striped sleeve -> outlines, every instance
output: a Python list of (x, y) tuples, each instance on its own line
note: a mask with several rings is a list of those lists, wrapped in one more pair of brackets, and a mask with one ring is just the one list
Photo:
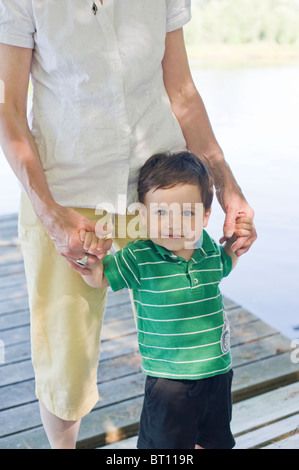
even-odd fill
[(113, 291), (116, 291), (125, 288), (133, 289), (140, 287), (139, 272), (137, 261), (132, 249), (127, 246), (127, 247), (119, 251), (114, 255), (108, 255), (104, 258), (103, 262), (104, 270), (104, 274), (108, 281)]
[(222, 276), (225, 277), (229, 275), (232, 269), (232, 260), (230, 256), (226, 253), (222, 246), (220, 246), (220, 251), (221, 259), (223, 274)]

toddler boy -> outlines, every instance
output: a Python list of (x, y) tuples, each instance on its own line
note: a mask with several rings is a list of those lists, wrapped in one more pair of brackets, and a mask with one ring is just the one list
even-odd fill
[[(124, 288), (132, 289), (137, 326), (138, 342), (142, 360), (142, 370), (146, 375), (145, 394), (137, 447), (151, 449), (232, 448), (235, 443), (230, 428), (232, 407), (231, 392), (232, 373), (228, 323), (219, 286), (221, 279), (229, 274), (238, 258), (232, 250), (235, 237), (249, 235), (252, 229), (252, 222), (242, 214), (237, 218), (235, 236), (220, 246), (215, 243), (204, 229), (208, 224), (213, 196), (213, 184), (208, 170), (196, 156), (187, 151), (174, 154), (159, 154), (152, 157), (141, 167), (138, 186), (139, 211), (142, 222), (146, 225), (149, 238), (128, 243), (127, 247), (113, 255), (106, 256), (102, 262), (90, 267), (91, 272), (83, 277), (91, 287), (105, 287), (109, 285), (115, 291)], [(80, 238), (85, 239), (84, 248), (89, 253), (97, 248), (97, 237), (92, 233), (83, 231)]]

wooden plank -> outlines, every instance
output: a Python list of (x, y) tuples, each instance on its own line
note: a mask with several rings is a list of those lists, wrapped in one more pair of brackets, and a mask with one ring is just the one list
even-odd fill
[(277, 330), (273, 328), (261, 320), (257, 320), (252, 322), (235, 325), (230, 321), (231, 329), (231, 346), (235, 346), (248, 343), (259, 338), (265, 337), (276, 334)]
[[(100, 397), (98, 402), (94, 409), (93, 413), (106, 408), (114, 404), (125, 402), (132, 399), (143, 396), (144, 382), (145, 378), (143, 374), (139, 373), (120, 378), (116, 378), (115, 380), (102, 383), (100, 389)], [(12, 418), (15, 416), (15, 409), (12, 408), (2, 411), (1, 416), (0, 435), (1, 437), (19, 432), (29, 427), (31, 428), (41, 425), (41, 421), (39, 411), (39, 407), (37, 401), (18, 407), (18, 420)], [(89, 427), (89, 419), (88, 418), (86, 426)]]
[(281, 387), (238, 403), (233, 405), (232, 431), (235, 436), (239, 436), (261, 427), (266, 423), (271, 423), (282, 419), (290, 415), (293, 415), (299, 412), (299, 382), (295, 382), (284, 387)]
[(26, 281), (25, 276), (23, 272), (17, 272), (19, 273), (15, 273), (12, 275), (1, 276), (0, 281), (1, 291), (3, 288), (2, 294), (5, 294), (0, 298), (5, 298), (6, 292), (6, 288), (23, 288), (26, 292), (27, 290)]
[(236, 403), (240, 401), (266, 392), (285, 385), (295, 382), (299, 380), (299, 370), (298, 365), (291, 362), (289, 353), (284, 353), (239, 367), (235, 369), (234, 392), (234, 402)]
[(4, 248), (0, 247), (1, 254), (0, 273), (0, 286), (2, 282), (2, 279), (8, 276), (14, 275), (16, 273), (22, 272), (24, 275), (24, 268), (23, 259), (21, 253), (14, 248), (13, 250), (2, 249)]
[[(28, 360), (6, 365), (1, 366), (0, 371), (0, 397), (1, 409), (12, 405), (11, 400), (12, 396), (12, 392), (14, 388), (17, 383), (22, 382), (29, 380), (33, 380), (34, 374), (32, 365), (31, 360)], [(8, 403), (6, 402), (8, 398)], [(28, 401), (28, 399), (25, 400)]]
[(16, 223), (17, 223), (18, 216), (17, 212), (13, 213), (10, 213), (1, 215), (0, 218), (0, 223), (7, 223), (9, 221), (13, 220), (15, 224)]
[[(92, 430), (95, 426), (95, 424), (93, 424), (90, 427), (88, 423), (86, 423), (87, 430), (82, 439), (84, 439), (84, 447), (88, 446), (87, 445), (87, 442), (89, 438), (88, 436), (93, 435), (94, 430)], [(23, 414), (23, 423), (29, 423), (32, 425), (32, 410), (30, 407), (26, 409), (27, 413)], [(94, 414), (93, 417), (91, 414), (86, 417), (85, 420), (90, 420), (89, 416), (92, 416), (92, 422), (95, 423), (96, 420), (97, 424), (96, 426), (98, 430), (99, 426), (99, 422), (103, 419), (104, 419), (104, 416), (101, 411), (101, 413), (98, 413), (97, 419)], [(103, 436), (98, 434), (96, 438), (91, 439), (93, 440), (88, 444), (92, 447), (95, 445), (102, 445), (104, 439)], [(132, 433), (135, 425), (135, 429), (138, 425), (138, 420), (135, 424), (131, 422), (130, 426), (128, 429), (126, 418), (125, 419), (123, 424), (124, 426), (124, 432), (128, 432), (129, 429)], [(118, 413), (122, 414), (120, 410), (123, 408), (126, 409), (127, 405), (127, 403), (122, 401), (123, 405), (120, 409), (119, 407), (117, 414)], [(15, 435), (17, 436), (11, 442), (15, 442), (16, 438), (19, 439), (19, 435)], [(100, 390), (103, 395), (104, 391), (103, 388), (101, 386)], [(37, 411), (37, 408), (35, 408), (35, 413), (33, 413), (34, 416), (38, 416), (36, 415)], [(122, 426), (119, 423), (121, 422), (119, 421), (118, 420), (118, 425), (122, 430)], [(35, 448), (39, 448), (39, 444), (37, 442)], [(18, 417), (19, 419), (19, 414), (21, 410), (19, 407), (18, 412)], [(123, 389), (122, 385), (121, 387), (117, 387), (118, 390)], [(134, 409), (136, 410), (137, 403), (134, 404)], [(131, 377), (126, 379), (130, 381), (131, 383)], [(142, 393), (142, 389), (140, 388), (139, 390), (141, 394)], [(109, 367), (109, 371), (111, 371), (111, 367)], [(141, 376), (143, 380), (143, 378), (140, 374), (140, 379), (141, 381)], [(12, 443), (12, 447), (14, 448), (14, 444)], [(116, 425), (114, 421), (114, 423), (114, 428)], [(123, 433), (121, 430), (121, 435), (123, 435)], [(262, 417), (262, 412), (261, 414), (259, 410), (259, 412)], [(121, 383), (121, 380), (119, 380), (119, 383)], [(126, 414), (125, 412), (125, 416), (127, 416)]]
[[(24, 342), (13, 345), (7, 346), (9, 345), (5, 345), (5, 363), (0, 365), (1, 369), (12, 363), (19, 362), (23, 362), (27, 360), (30, 360), (31, 356), (30, 342), (28, 341), (24, 341)], [(1, 338), (1, 333), (0, 336)]]
[[(136, 332), (136, 327), (134, 317), (130, 311), (130, 317), (124, 318), (122, 319), (104, 323), (102, 328), (101, 337), (102, 341), (120, 336), (126, 334), (130, 334)], [(22, 322), (21, 326), (16, 326), (8, 329), (2, 328), (1, 334), (1, 338), (7, 346), (8, 345), (15, 344), (22, 341), (28, 341), (30, 338), (30, 327), (29, 322), (25, 323)]]
[(1, 302), (0, 303), (0, 315), (5, 315), (9, 313), (14, 313), (21, 310), (28, 309), (28, 297), (27, 292), (23, 292), (21, 296), (8, 298)]
[[(19, 302), (17, 311), (15, 309), (15, 315), (8, 316), (3, 313), (0, 319), (0, 329), (3, 341), (8, 345), (29, 339), (29, 322), (30, 318), (27, 303)], [(135, 323), (130, 303), (119, 304), (117, 309), (113, 308), (109, 305), (105, 314), (105, 319), (102, 330), (101, 338), (104, 340), (108, 337), (119, 336), (123, 334), (129, 334), (136, 330)], [(248, 313), (248, 321), (241, 324), (236, 323), (234, 319), (236, 314), (237, 322), (240, 319), (238, 310), (232, 312), (230, 318), (232, 326), (232, 346), (274, 334), (276, 331), (263, 322), (257, 320)], [(117, 317), (122, 317), (120, 320), (116, 320)], [(111, 331), (114, 336), (109, 336)], [(22, 311), (21, 307), (26, 307)]]
[[(78, 444), (78, 448), (88, 448), (90, 449), (110, 443), (124, 437), (138, 433), (138, 427), (140, 411), (143, 399), (141, 398), (128, 400), (125, 405), (122, 403), (118, 403), (100, 410), (92, 411), (87, 417), (83, 418), (80, 429)], [(0, 439), (0, 449), (45, 449), (49, 448), (49, 444), (46, 438), (44, 431), (41, 426), (36, 428), (10, 435)], [(125, 423), (124, 427), (121, 426)]]
[[(17, 307), (14, 307), (13, 311), (2, 311), (0, 315), (0, 330), (6, 330), (10, 328), (15, 328), (20, 326), (29, 325), (30, 319), (30, 314), (27, 300), (26, 302), (22, 301)], [(121, 319), (133, 317), (132, 307), (130, 301), (123, 299), (117, 304), (111, 305), (110, 299), (113, 295), (112, 293), (109, 297), (105, 313), (104, 320), (105, 325), (108, 325), (117, 319)], [(230, 311), (230, 320), (231, 328), (234, 328), (235, 325), (244, 324), (248, 325), (252, 322), (258, 321), (258, 319), (250, 313), (244, 309), (237, 308)], [(272, 330), (269, 329), (268, 333), (271, 334)], [(255, 327), (252, 325), (251, 329)], [(19, 307), (25, 307), (22, 309)]]
[[(137, 351), (136, 336), (120, 338), (102, 344), (101, 357), (98, 370), (98, 382), (105, 381), (109, 368), (114, 368), (117, 373), (121, 374), (121, 367), (126, 371), (122, 374), (128, 373), (128, 374), (132, 373), (131, 369), (128, 369), (130, 363), (136, 363), (136, 355), (138, 358), (138, 364), (140, 367), (140, 361), (139, 354)], [(10, 401), (11, 397), (11, 393), (10, 388), (14, 388), (17, 383), (35, 379), (32, 364), (30, 359), (16, 362), (9, 364), (5, 364), (0, 367), (0, 387), (7, 387), (0, 389), (0, 398), (1, 408), (9, 405), (6, 405), (6, 396)], [(118, 360), (119, 366), (116, 368), (115, 364)], [(136, 367), (134, 367), (133, 371), (136, 372)], [(112, 376), (111, 371), (108, 377)], [(116, 372), (112, 375), (116, 377)]]
[(17, 234), (15, 234), (15, 232), (13, 228), (7, 227), (1, 231), (0, 238), (0, 247), (5, 246), (18, 246), (20, 245), (20, 241)]
[[(87, 417), (90, 419), (83, 419), (79, 434), (77, 448), (93, 448), (98, 447), (115, 442), (123, 438), (134, 435), (138, 432), (140, 415), (140, 411), (142, 406), (143, 398), (141, 398), (126, 401), (126, 407), (119, 403), (105, 409), (105, 413), (104, 417), (98, 410), (92, 413)], [(124, 422), (126, 426), (122, 426)]]
[[(137, 399), (128, 400), (125, 407), (120, 403), (105, 408), (101, 410), (96, 410), (92, 412), (83, 420), (80, 431), (78, 448), (90, 448), (99, 447), (133, 434), (137, 432), (139, 416), (141, 406), (142, 398)], [(299, 414), (294, 415), (255, 430), (248, 434), (237, 437), (237, 444), (236, 449), (261, 447), (274, 440), (296, 432)], [(0, 448), (47, 448), (48, 444), (45, 439), (43, 430), (40, 428), (26, 433), (22, 432), (15, 436), (8, 436), (0, 441)], [(125, 427), (120, 426), (125, 422)]]
[(284, 439), (276, 441), (275, 442), (268, 445), (262, 447), (263, 449), (282, 450), (287, 450), (285, 449), (292, 450), (299, 449), (299, 434), (297, 431), (296, 434), (293, 434)]
[[(15, 344), (19, 341), (27, 341), (29, 338), (29, 324), (30, 318), (27, 301), (23, 299), (18, 301), (15, 297), (13, 306), (14, 312), (9, 314), (2, 311), (0, 318), (0, 329), (3, 341), (5, 341), (6, 345)], [(109, 330), (113, 331), (113, 336), (117, 336), (131, 334), (134, 329), (134, 322), (131, 305), (127, 298), (120, 298), (120, 303), (116, 304), (114, 299), (114, 306), (111, 300), (115, 297), (111, 295), (108, 301), (104, 320), (104, 324), (102, 332), (102, 341), (109, 337)], [(241, 321), (243, 325), (234, 332), (243, 331), (245, 323), (247, 327), (247, 333), (246, 337), (243, 335), (246, 341), (251, 341), (263, 336), (272, 334), (273, 330), (264, 323), (258, 323), (255, 317), (245, 310), (241, 311), (241, 318), (239, 309), (231, 310), (230, 319), (233, 327)], [(116, 319), (120, 317), (122, 318), (115, 323)], [(240, 340), (235, 340), (235, 342), (240, 342)], [(246, 324), (245, 321), (245, 314), (246, 316)]]
[[(109, 328), (104, 332), (101, 350), (101, 363), (114, 357), (137, 351), (134, 321), (132, 319), (130, 304), (125, 306), (131, 318), (124, 322), (108, 322)], [(25, 344), (14, 344), (6, 347), (6, 364), (2, 366), (1, 381), (2, 385), (14, 384), (21, 381), (33, 379), (33, 371), (30, 361), (24, 362), (24, 358), (30, 359), (30, 346), (28, 337), (27, 346), (27, 350)], [(275, 335), (265, 339), (268, 343), (268, 348), (266, 348), (264, 343), (260, 341), (254, 341), (250, 343), (232, 348), (233, 361), (234, 367), (250, 362), (249, 359), (251, 357), (253, 361), (276, 354), (277, 350), (281, 352), (288, 349), (288, 345), (286, 339), (279, 335)], [(17, 350), (20, 350), (20, 358), (22, 362), (16, 363), (18, 360)], [(6, 397), (10, 397), (10, 391), (8, 387), (6, 393)], [(105, 366), (109, 370), (109, 363)], [(25, 401), (31, 400), (27, 397)], [(4, 404), (5, 402), (4, 397), (2, 397)], [(254, 339), (251, 335), (250, 339)], [(118, 312), (120, 310), (114, 309)], [(113, 341), (110, 339), (114, 337)], [(236, 312), (238, 316), (238, 310)]]
[[(105, 338), (101, 343), (101, 355), (100, 360), (102, 361), (138, 350), (136, 340), (136, 334), (131, 324), (131, 330), (127, 329), (123, 334), (114, 333), (114, 338)], [(24, 337), (24, 341), (16, 344), (13, 343), (9, 344), (5, 344), (5, 364), (1, 365), (0, 366), (4, 368), (14, 363), (31, 359), (31, 350), (29, 337)], [(3, 338), (1, 331), (0, 333), (0, 338)], [(130, 326), (131, 319), (127, 322)]]
[[(262, 437), (265, 423), (270, 423), (284, 421), (285, 417), (298, 415), (299, 411), (299, 383), (297, 382), (288, 386), (279, 389), (234, 405), (233, 411), (232, 430), (237, 438), (237, 442), (240, 443), (240, 439), (236, 436), (245, 435), (247, 436), (250, 431), (261, 428)], [(136, 436), (102, 447), (104, 449), (132, 449), (136, 448), (137, 436)], [(296, 445), (299, 449), (299, 435), (297, 434), (265, 447), (267, 448), (291, 448)], [(297, 432), (296, 428), (292, 431), (292, 426), (287, 428), (287, 432), (293, 432)], [(264, 438), (258, 440), (261, 447), (263, 446)], [(277, 432), (281, 437), (282, 432)], [(281, 430), (285, 429), (282, 425)]]
[[(4, 369), (0, 369), (1, 373), (0, 401), (2, 410), (13, 407), (37, 401), (34, 392), (34, 376), (31, 361), (27, 361), (24, 363), (19, 363), (11, 366), (13, 371), (14, 365), (16, 368), (16, 372), (19, 372), (20, 377), (15, 376), (15, 381), (14, 383), (9, 374), (9, 370), (4, 373)], [(141, 361), (138, 353), (133, 352), (133, 353), (116, 357), (106, 361), (100, 362), (100, 366), (98, 369), (98, 374), (97, 378), (99, 386), (100, 393), (102, 393), (102, 383), (129, 376), (139, 373), (142, 375), (140, 371), (140, 365)]]
[[(119, 402), (123, 404), (124, 409), (126, 409), (127, 401), (133, 402), (134, 397), (138, 397), (137, 403), (140, 402), (139, 398), (143, 396), (144, 375), (140, 372), (132, 375), (110, 380), (101, 384), (100, 389), (101, 399), (96, 406), (93, 412), (97, 414), (99, 422), (101, 419), (101, 413), (105, 407)], [(30, 427), (38, 425), (39, 417), (37, 403), (29, 403), (31, 404), (18, 407), (18, 420), (13, 420), (12, 417), (15, 413), (14, 409), (6, 410), (2, 412), (2, 434), (11, 434), (19, 432), (23, 430), (25, 425), (30, 423)], [(88, 426), (89, 419), (94, 423), (95, 415), (89, 418), (89, 415), (85, 418), (86, 422), (86, 429), (93, 429), (94, 425)], [(123, 422), (120, 428), (127, 429), (127, 423)], [(82, 438), (87, 446), (86, 440), (87, 440), (86, 434)], [(248, 423), (248, 418), (241, 421)], [(259, 415), (264, 416), (261, 412), (259, 407)], [(132, 421), (129, 428), (134, 427)], [(297, 396), (295, 406), (298, 406)], [(137, 409), (137, 404), (135, 404), (133, 409)], [(135, 429), (138, 425), (138, 422), (135, 422)], [(101, 445), (95, 444), (92, 439), (92, 445)], [(121, 423), (120, 417), (117, 423)], [(234, 395), (234, 385), (233, 387), (233, 397)], [(269, 383), (269, 376), (267, 380)], [(247, 388), (245, 384), (245, 389)], [(295, 388), (292, 393), (294, 393)]]
[(295, 415), (284, 419), (269, 425), (263, 427), (249, 433), (241, 436), (236, 440), (236, 444), (235, 449), (256, 449), (261, 448), (277, 440), (291, 436), (295, 433), (299, 432), (299, 413)]
[[(101, 358), (98, 371), (98, 383), (108, 380), (107, 374), (109, 371), (109, 377), (113, 379), (118, 376), (138, 372), (140, 369), (140, 359), (137, 351), (136, 336), (130, 337), (118, 338), (113, 341), (108, 341), (102, 344), (101, 354)], [(33, 386), (23, 388), (23, 383), (34, 382), (34, 374), (31, 360), (26, 360), (3, 365), (0, 370), (0, 397), (1, 409), (19, 405), (35, 400), (34, 390)], [(239, 356), (239, 350), (242, 351), (242, 347), (238, 347), (232, 349), (233, 355), (233, 362), (236, 366), (236, 360), (234, 360), (234, 352)], [(233, 385), (233, 390), (235, 390), (235, 383), (238, 383), (238, 368), (236, 373)], [(259, 351), (261, 360), (263, 350)], [(267, 358), (267, 349), (263, 353)], [(289, 377), (293, 381), (293, 374)], [(114, 371), (113, 377), (110, 371)], [(241, 392), (238, 388), (237, 394)], [(244, 386), (246, 388), (246, 382)]]
[(8, 330), (3, 330), (1, 333), (1, 338), (5, 345), (7, 348), (7, 346), (17, 344), (24, 341), (30, 341), (30, 326), (28, 325), (24, 325), (26, 326), (21, 326), (17, 328), (13, 328)]
[[(35, 382), (33, 379), (29, 379), (7, 386), (0, 387), (0, 416), (2, 416), (2, 411), (9, 408), (14, 408), (25, 404), (32, 403), (37, 401), (35, 394)], [(32, 375), (33, 372), (31, 363), (27, 364), (31, 366), (28, 374)], [(5, 434), (6, 433), (5, 429), (1, 431)], [(17, 408), (15, 412), (17, 415)]]
[[(15, 274), (21, 273), (25, 276), (24, 266), (22, 258), (17, 257), (19, 256), (14, 256), (14, 258), (10, 260), (8, 265), (6, 265), (0, 264), (0, 276), (1, 278), (8, 275), (11, 276)], [(0, 284), (1, 286), (1, 282), (0, 280)]]
[(16, 435), (9, 436), (0, 440), (0, 449), (11, 449), (15, 450), (24, 449), (48, 449), (50, 448), (48, 440), (45, 432), (42, 427), (37, 427), (39, 428), (34, 428), (20, 433)]
[(113, 322), (108, 323), (104, 323), (101, 330), (101, 338), (102, 342), (119, 337), (125, 335), (132, 334), (136, 332), (136, 326), (134, 318), (132, 314), (131, 317), (121, 320), (117, 320)]
[[(138, 351), (136, 334), (103, 342), (101, 346), (101, 351), (100, 362), (98, 372), (98, 382), (106, 381), (108, 371), (115, 371), (113, 378), (130, 373), (139, 371), (140, 367), (140, 360)], [(1, 408), (6, 408), (12, 406), (19, 406), (20, 404), (29, 402), (35, 399), (34, 395), (29, 393), (25, 393), (21, 386), (18, 393), (18, 384), (29, 380), (34, 381), (34, 373), (30, 359), (3, 365), (0, 370), (1, 371), (0, 378), (0, 398)], [(234, 381), (234, 388), (236, 381), (238, 384), (238, 365), (245, 365), (249, 363), (248, 359), (243, 361), (242, 356), (238, 364), (238, 360), (242, 353), (244, 347), (239, 346), (232, 349), (233, 363), (237, 371)], [(258, 359), (267, 358), (269, 353), (274, 351), (266, 349), (257, 348)], [(130, 362), (136, 363), (136, 357), (138, 357), (137, 364), (133, 368), (128, 369)], [(27, 356), (30, 356), (29, 343), (28, 345)], [(251, 346), (260, 344), (258, 342), (254, 342)], [(117, 370), (115, 365), (118, 361), (119, 363)], [(251, 350), (252, 355), (256, 358), (253, 351)], [(10, 350), (15, 351), (15, 346)], [(19, 344), (17, 347), (22, 348)], [(275, 348), (277, 344), (275, 341)], [(243, 385), (246, 387), (247, 383)]]
[(138, 435), (135, 435), (131, 437), (126, 439), (122, 439), (118, 441), (111, 444), (108, 444), (101, 447), (98, 447), (98, 449), (107, 450), (113, 450), (132, 449), (136, 449), (137, 447), (137, 443)]
[[(232, 348), (232, 354), (233, 366), (235, 369), (241, 366), (245, 365), (280, 354), (289, 350), (289, 340), (278, 334), (273, 336), (252, 342), (248, 344), (236, 346)], [(30, 357), (31, 357), (30, 342), (28, 341), (23, 343), (9, 346), (6, 347), (5, 354), (5, 364), (1, 365), (0, 385), (7, 385), (34, 378)], [(115, 358), (129, 354), (134, 353), (138, 354), (138, 350), (136, 333), (127, 334), (118, 336), (112, 340), (109, 338), (101, 343), (100, 368), (104, 360), (105, 362)]]
[(0, 336), (2, 331), (7, 330), (14, 328), (26, 326), (29, 325), (30, 321), (30, 315), (28, 307), (27, 309), (8, 314), (4, 314), (0, 316)]
[[(134, 320), (130, 309), (130, 305), (126, 306), (127, 312), (130, 317), (120, 321), (115, 320), (104, 324), (102, 336), (101, 353), (101, 360), (105, 360), (122, 354), (126, 354), (137, 350), (135, 327)], [(238, 367), (243, 364), (248, 364), (251, 362), (289, 350), (289, 340), (278, 334), (263, 338), (259, 338), (260, 330), (255, 326), (259, 324), (256, 322), (252, 331), (251, 341), (247, 344), (242, 344), (232, 348), (233, 366)], [(3, 377), (11, 377), (12, 384), (16, 382), (14, 371), (14, 367), (18, 370), (17, 366), (10, 367), (10, 364), (30, 358), (29, 326), (17, 328), (1, 332), (1, 338), (5, 341), (6, 349), (6, 363), (3, 367), (2, 374), (2, 380), (8, 380)], [(20, 313), (10, 317), (16, 317), (17, 325), (20, 321), (25, 322), (25, 314)], [(26, 364), (24, 368), (25, 377), (21, 377), (21, 380), (28, 380)], [(20, 380), (19, 371), (16, 377)], [(20, 372), (23, 366), (19, 366)], [(18, 342), (21, 337), (22, 343)], [(236, 340), (237, 344), (240, 341)]]
[(1, 216), (0, 217), (0, 240), (5, 239), (3, 240), (9, 239), (13, 237), (17, 238), (18, 236), (18, 227), (17, 229), (18, 221), (18, 215), (16, 214), (9, 214)]
[(233, 368), (239, 367), (248, 364), (280, 354), (290, 351), (290, 340), (282, 335), (278, 333), (277, 334), (264, 337), (257, 338), (247, 343), (232, 347), (231, 351), (232, 357)]
[(25, 278), (20, 285), (10, 285), (6, 286), (4, 285), (0, 292), (0, 302), (5, 302), (7, 298), (14, 297), (12, 298), (20, 297), (24, 298), (26, 296), (27, 298), (26, 283)]

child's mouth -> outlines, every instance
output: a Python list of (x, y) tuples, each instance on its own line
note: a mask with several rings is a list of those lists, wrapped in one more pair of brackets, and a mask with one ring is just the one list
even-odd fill
[(167, 234), (163, 237), (166, 237), (170, 239), (178, 239), (182, 238), (181, 234), (174, 234), (170, 233), (168, 234)]

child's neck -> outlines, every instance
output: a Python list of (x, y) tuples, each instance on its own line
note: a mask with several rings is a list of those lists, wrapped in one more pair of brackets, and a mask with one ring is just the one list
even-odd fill
[(195, 250), (196, 249), (192, 248), (190, 249), (184, 249), (173, 252), (171, 252), (175, 255), (185, 259), (185, 260), (189, 261), (191, 258)]

